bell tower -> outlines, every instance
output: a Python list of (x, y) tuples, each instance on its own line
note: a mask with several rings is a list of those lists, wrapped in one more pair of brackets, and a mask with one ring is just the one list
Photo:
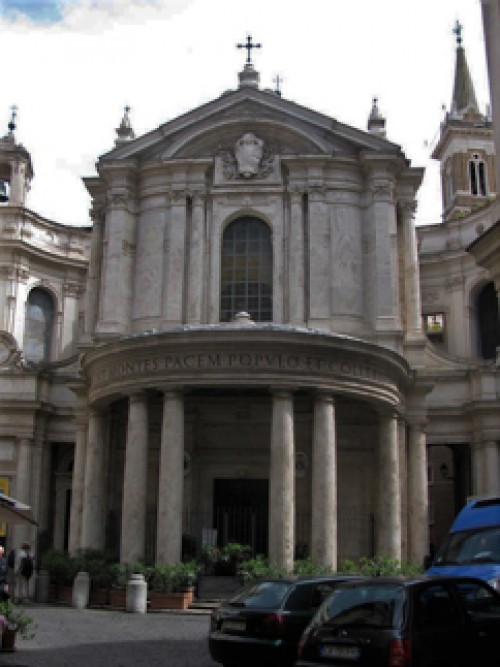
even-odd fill
[(27, 194), (30, 188), (31, 181), (33, 177), (33, 171), (30, 153), (20, 144), (16, 143), (15, 135), (16, 123), (17, 109), (14, 105), (11, 110), (11, 116), (8, 126), (8, 131), (6, 135), (0, 139), (0, 205), (25, 206)]
[(441, 181), (443, 205), (443, 220), (447, 221), (463, 217), (486, 204), (496, 195), (495, 160), (492, 120), (481, 113), (477, 102), (473, 83), (462, 44), (462, 27), (458, 21), (453, 31), (457, 40), (455, 77), (450, 111), (446, 114), (441, 126), (440, 137), (431, 157), (441, 162)]

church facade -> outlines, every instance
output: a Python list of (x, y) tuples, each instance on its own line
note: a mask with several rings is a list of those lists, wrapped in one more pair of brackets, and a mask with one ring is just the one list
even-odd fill
[[(39, 548), (105, 548), (121, 561), (175, 562), (207, 543), (242, 542), (289, 570), (297, 556), (309, 554), (315, 562), (335, 568), (339, 560), (379, 554), (421, 563), (429, 548), (429, 494), (433, 459), (460, 502), (469, 494), (498, 493), (500, 428), (495, 328), (482, 322), (495, 304), (474, 303), (492, 279), (467, 248), (493, 226), (491, 202), (496, 193), (491, 122), (468, 104), (449, 113), (436, 152), (447, 177), (449, 218), (435, 228), (414, 229), (415, 199), (423, 174), (388, 137), (375, 99), (366, 131), (352, 128), (259, 87), (259, 76), (248, 58), (235, 89), (137, 139), (126, 109), (114, 149), (99, 158), (96, 175), (83, 179), (92, 199), (92, 227), (75, 229), (45, 220), (25, 207), (26, 189), (33, 175), (29, 153), (15, 140), (15, 122), (0, 144), (0, 165), (5, 201), (1, 207), (0, 294), (3, 322), (0, 334), (0, 475), (8, 492), (33, 506), (40, 526), (35, 536), (22, 527), (9, 527), (8, 539), (37, 538)], [(468, 122), (483, 133), (460, 143)], [(462, 192), (476, 184), (472, 202)], [(458, 77), (468, 73), (464, 57)]]

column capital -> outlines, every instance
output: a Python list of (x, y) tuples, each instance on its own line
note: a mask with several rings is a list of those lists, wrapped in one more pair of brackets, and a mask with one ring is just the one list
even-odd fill
[(139, 390), (134, 390), (130, 392), (128, 396), (129, 400), (130, 403), (135, 402), (142, 402), (147, 399), (147, 392), (146, 390), (138, 389)]
[(398, 208), (401, 212), (405, 220), (412, 220), (416, 212), (417, 208), (417, 201), (412, 198), (401, 198), (403, 199), (398, 199), (397, 204)]
[(297, 390), (294, 388), (284, 386), (286, 387), (270, 387), (269, 391), (272, 394), (273, 398), (292, 398), (294, 393)]
[(315, 390), (313, 395), (315, 401), (319, 401), (327, 403), (335, 404), (335, 395), (331, 391), (324, 389)]

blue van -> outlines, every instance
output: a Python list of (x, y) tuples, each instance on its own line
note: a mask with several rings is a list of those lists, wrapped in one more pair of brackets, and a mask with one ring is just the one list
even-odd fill
[(486, 581), (500, 592), (500, 497), (476, 498), (470, 502), (460, 511), (452, 525), (449, 533), (426, 573), (432, 575), (460, 575), (477, 577)]

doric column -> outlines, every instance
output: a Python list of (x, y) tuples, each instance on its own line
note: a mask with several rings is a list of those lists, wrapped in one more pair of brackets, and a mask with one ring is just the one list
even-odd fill
[[(17, 499), (31, 506), (31, 496), (30, 492), (31, 486), (31, 462), (32, 438), (22, 438), (18, 441), (17, 450), (17, 457), (15, 495)], [(30, 541), (31, 533), (31, 527), (27, 524), (25, 525), (21, 524), (14, 527), (14, 546), (19, 547), (23, 541)]]
[(182, 391), (166, 390), (164, 396), (159, 475), (159, 488), (156, 559), (157, 563), (175, 564), (181, 561), (182, 553), (183, 490), (184, 466), (184, 401)]
[(271, 564), (291, 572), (293, 568), (294, 556), (295, 518), (294, 459), (294, 432), (293, 397), (290, 391), (278, 390), (273, 393), (272, 410), (269, 515), (269, 558)]
[(84, 494), (85, 474), (87, 450), (87, 442), (88, 430), (87, 413), (81, 411), (77, 414), (76, 423), (76, 433), (75, 450), (72, 483), (71, 503), (69, 533), (69, 551), (70, 555), (75, 555), (81, 546)]
[(137, 393), (129, 397), (129, 409), (125, 460), (122, 513), (120, 561), (124, 563), (133, 563), (144, 559), (145, 551), (147, 482), (148, 432), (148, 408), (147, 395), (143, 393)]
[(311, 553), (314, 563), (320, 565), (328, 567), (335, 572), (337, 568), (337, 476), (336, 453), (335, 406), (333, 397), (328, 394), (320, 393), (315, 396), (314, 411), (312, 483), (312, 544)]
[(105, 496), (104, 489), (105, 485), (104, 416), (97, 408), (90, 408), (89, 415), (87, 449), (84, 484), (82, 521), (81, 548), (88, 549), (104, 549), (105, 515)]
[(294, 325), (304, 325), (305, 320), (304, 301), (305, 290), (304, 279), (304, 267), (305, 263), (304, 244), (303, 194), (299, 191), (294, 191), (290, 193), (290, 230), (289, 253), (289, 277), (288, 294), (289, 304), (288, 306), (290, 323)]
[(427, 457), (426, 436), (424, 430), (426, 421), (415, 422), (410, 421), (409, 426), (408, 457), (408, 478), (409, 485), (408, 489), (409, 535), (409, 561), (417, 565), (423, 565), (425, 556), (429, 554), (429, 531), (427, 465)]
[(202, 319), (203, 287), (205, 283), (204, 278), (205, 267), (204, 266), (204, 233), (205, 211), (205, 197), (200, 193), (195, 193), (192, 198), (192, 207), (191, 224), (189, 244), (189, 263), (188, 286), (188, 323), (200, 324)]
[(167, 243), (168, 250), (167, 255), (166, 280), (165, 293), (166, 295), (164, 321), (165, 326), (180, 324), (183, 320), (184, 295), (185, 287), (184, 283), (186, 222), (186, 191), (172, 191)]
[(401, 214), (402, 222), (404, 254), (404, 283), (405, 305), (405, 330), (406, 338), (413, 339), (422, 337), (422, 321), (419, 266), (416, 233), (414, 223), (414, 216), (416, 208), (416, 202), (413, 200), (404, 200), (399, 202), (399, 209)]
[(387, 556), (399, 560), (401, 559), (401, 512), (400, 491), (398, 445), (398, 421), (395, 414), (379, 414), (379, 472), (378, 527), (377, 552), (379, 556)]

